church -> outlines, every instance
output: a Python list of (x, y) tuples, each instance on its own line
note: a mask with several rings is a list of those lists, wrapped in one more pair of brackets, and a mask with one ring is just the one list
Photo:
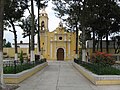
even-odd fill
[[(76, 56), (75, 51), (76, 53), (76, 33), (74, 32), (70, 32), (66, 31), (65, 27), (63, 27), (63, 23), (60, 21), (58, 26), (54, 31), (50, 32), (48, 28), (48, 22), (49, 20), (48, 15), (45, 10), (46, 9), (42, 9), (41, 13), (39, 14), (40, 20), (40, 39), (39, 43), (40, 41), (41, 54), (41, 58), (46, 58), (48, 60), (57, 61), (55, 60), (60, 60), (64, 61), (73, 60)], [(16, 49), (18, 49), (18, 53), (21, 53), (19, 52), (23, 51), (25, 59), (26, 58), (29, 56), (29, 43), (23, 43), (22, 41), (19, 43), (17, 43), (18, 48)], [(14, 42), (12, 48), (4, 48), (4, 58), (14, 58), (15, 53), (14, 50)], [(38, 54), (38, 48), (36, 43), (35, 45), (35, 49), (34, 53), (37, 54)]]
[(40, 14), (40, 39), (41, 55), (42, 57), (47, 59), (48, 60), (59, 60), (57, 61), (61, 60), (59, 61), (63, 60), (65, 61), (69, 60), (73, 60), (73, 58), (75, 58), (75, 57), (76, 53), (75, 55), (76, 41), (76, 33), (74, 32), (67, 32), (63, 26), (62, 22), (60, 21), (58, 26), (54, 31), (50, 32), (48, 28), (48, 22), (49, 20), (48, 15), (45, 10), (46, 9), (43, 9)]

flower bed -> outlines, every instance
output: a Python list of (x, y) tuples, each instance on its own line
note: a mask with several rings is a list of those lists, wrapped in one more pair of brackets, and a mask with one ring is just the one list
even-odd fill
[(115, 60), (112, 55), (113, 54), (108, 54), (104, 52), (95, 52), (97, 53), (93, 53), (90, 57), (90, 62), (93, 63), (98, 63), (104, 65), (111, 65), (115, 64)]

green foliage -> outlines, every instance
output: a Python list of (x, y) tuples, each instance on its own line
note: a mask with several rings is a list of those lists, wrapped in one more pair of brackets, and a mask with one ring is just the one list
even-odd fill
[[(9, 29), (9, 31), (11, 31), (14, 35), (15, 50), (15, 53), (18, 53), (17, 48), (17, 33), (15, 32), (17, 32), (15, 27), (18, 26), (18, 22), (20, 22), (20, 19), (23, 17), (25, 16), (23, 16), (25, 11), (28, 7), (28, 1), (30, 0), (5, 0), (5, 4), (4, 7), (5, 5), (4, 12), (4, 26), (5, 30)], [(12, 30), (9, 28), (12, 27)]]
[[(90, 39), (90, 34), (91, 32), (95, 33), (92, 35), (94, 36), (93, 41), (94, 42), (93, 51), (95, 51), (95, 37), (98, 37), (98, 39), (101, 39), (106, 37), (107, 39), (108, 35), (109, 35), (114, 32), (119, 32), (120, 26), (120, 8), (116, 0), (53, 0), (53, 4), (55, 5), (54, 11), (55, 9), (57, 16), (62, 17), (63, 21), (65, 21), (66, 24), (68, 28), (68, 30), (73, 31), (77, 30), (75, 28), (76, 26), (81, 30), (83, 34), (82, 33), (81, 41), (84, 48), (85, 46), (85, 40)], [(108, 42), (106, 45), (107, 53), (108, 51)], [(102, 50), (102, 44), (100, 44), (101, 48), (101, 52)], [(67, 14), (67, 17), (63, 17), (66, 16)], [(77, 26), (76, 24), (77, 21)], [(106, 41), (107, 43), (107, 40)]]
[(49, 0), (33, 0), (35, 1), (37, 6), (40, 8), (46, 7), (48, 3)]
[(11, 43), (8, 41), (9, 42), (5, 43), (3, 47), (8, 47), (6, 48), (10, 47), (9, 48), (11, 47)]
[[(22, 28), (24, 33), (21, 35), (23, 35), (23, 39), (24, 38), (31, 35), (31, 15), (30, 15), (26, 18), (21, 20), (22, 23), (18, 25), (21, 27), (21, 30)], [(33, 35), (36, 35), (37, 31), (37, 19), (35, 19), (35, 28), (34, 32), (35, 34)]]
[(11, 22), (14, 22), (19, 21), (22, 16), (23, 18), (23, 15), (26, 8), (27, 10), (28, 6), (28, 0), (4, 0), (6, 1), (5, 6), (4, 15), (4, 19), (8, 24), (6, 25), (11, 27)]
[[(81, 7), (80, 2), (82, 1), (77, 0), (79, 1), (69, 0), (71, 1), (65, 0), (53, 0), (53, 4), (56, 6), (53, 8), (56, 12), (55, 11), (56, 16), (62, 19), (63, 19), (63, 20), (65, 23), (67, 27), (66, 30), (67, 28), (69, 32), (75, 32), (76, 30), (76, 25), (79, 30), (81, 25), (80, 24), (80, 16), (81, 8), (80, 10)], [(66, 16), (67, 15), (67, 17), (63, 17)]]
[(84, 62), (80, 60), (75, 60), (73, 61), (80, 65), (92, 72), (98, 75), (120, 75), (120, 70), (113, 67), (109, 65), (104, 65), (96, 63), (90, 63)]
[(21, 50), (19, 58), (20, 58), (21, 65), (24, 61), (23, 56), (23, 51)]
[(16, 65), (16, 68), (15, 66), (11, 64), (11, 65), (4, 66), (3, 69), (4, 74), (15, 74), (15, 69), (17, 74), (18, 73), (28, 69), (30, 69), (36, 66), (45, 62), (46, 62), (46, 59), (42, 59), (42, 60), (35, 62), (28, 62), (21, 64), (20, 63)]
[(101, 75), (120, 75), (120, 70), (117, 69), (113, 67), (109, 66), (105, 66), (97, 64), (85, 65), (87, 64), (80, 64), (83, 66), (87, 69), (91, 71), (96, 74)]
[[(30, 63), (29, 64), (27, 63), (25, 64), (21, 64), (16, 66), (16, 73), (18, 73), (31, 68), (35, 66), (34, 64)], [(4, 67), (4, 73), (7, 74), (14, 74), (15, 70), (14, 72), (15, 68), (14, 66), (7, 66), (9, 67)]]

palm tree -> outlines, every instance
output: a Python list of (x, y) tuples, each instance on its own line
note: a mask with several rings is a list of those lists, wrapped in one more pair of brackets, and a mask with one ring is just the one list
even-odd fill
[(0, 89), (2, 89), (3, 79), (3, 20), (4, 6), (4, 0), (0, 0)]

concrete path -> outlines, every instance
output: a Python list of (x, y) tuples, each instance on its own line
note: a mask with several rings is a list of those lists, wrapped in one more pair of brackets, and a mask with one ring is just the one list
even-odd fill
[(64, 62), (60, 61), (62, 62), (49, 62), (49, 66), (48, 66), (41, 71), (36, 74), (28, 79), (24, 81), (20, 84), (20, 87), (16, 90), (120, 90), (120, 85), (104, 86), (96, 86), (94, 85), (80, 74), (72, 65), (70, 62)]

